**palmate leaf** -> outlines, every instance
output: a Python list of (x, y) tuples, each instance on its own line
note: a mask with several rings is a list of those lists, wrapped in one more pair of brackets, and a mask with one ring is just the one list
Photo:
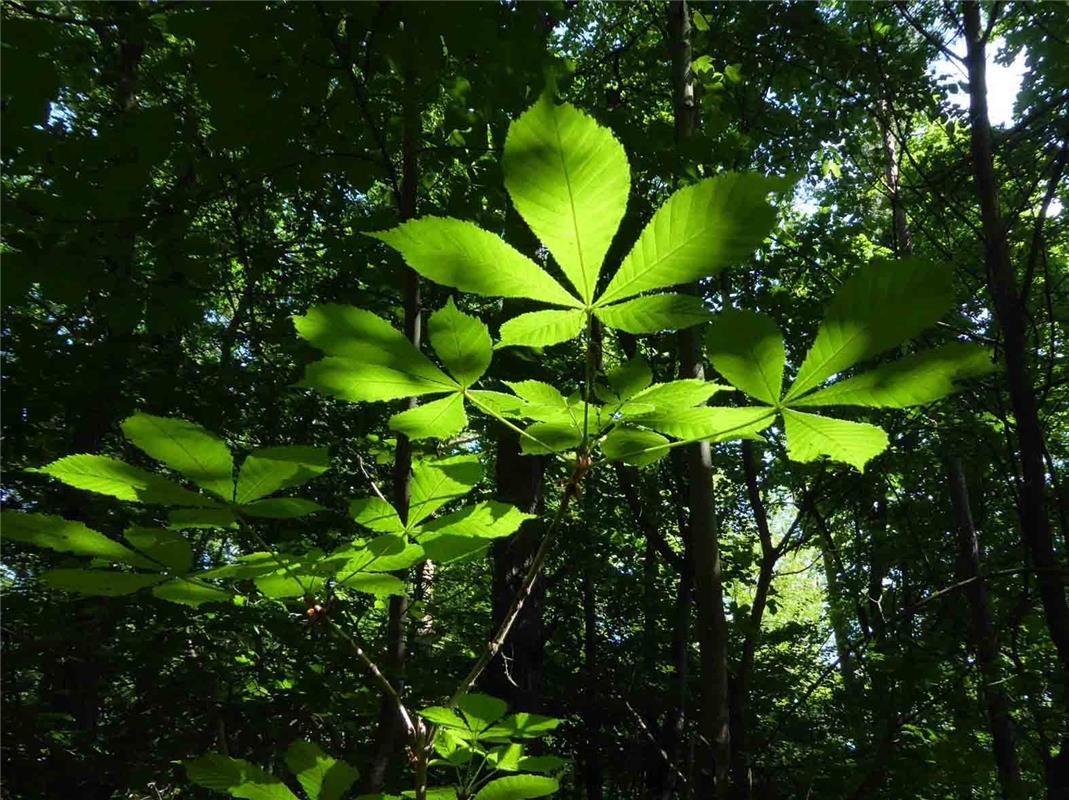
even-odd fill
[(824, 320), (785, 400), (792, 403), (825, 380), (863, 360), (876, 355), (909, 339), (935, 323), (954, 303), (952, 272), (948, 267), (919, 259), (907, 259), (899, 261), (874, 261), (857, 272), (840, 287), (827, 308)]
[(581, 310), (548, 310), (522, 314), (507, 321), (501, 325), (499, 333), (500, 337), (497, 348), (512, 346), (545, 347), (574, 339), (579, 335), (586, 321), (586, 314)]
[(609, 130), (601, 127), (590, 117), (568, 104), (556, 105), (549, 96), (544, 96), (510, 125), (504, 148), (503, 166), (506, 187), (515, 206), (531, 229), (546, 246), (585, 304), (593, 299), (602, 263), (626, 209), (630, 183), (629, 164), (623, 148)]
[(336, 580), (337, 586), (380, 597), (393, 596), (405, 596), (405, 583), (392, 575), (380, 573), (361, 573), (345, 575), (340, 572)]
[(182, 474), (197, 485), (227, 501), (233, 500), (234, 492), (234, 466), (229, 447), (223, 441), (200, 426), (183, 419), (161, 417), (139, 412), (120, 423), (123, 434), (128, 440), (148, 455)]
[(359, 771), (345, 762), (326, 755), (317, 744), (299, 740), (292, 743), (286, 752), (285, 761), (290, 772), (294, 774), (310, 800), (339, 800), (348, 790), (359, 776)]
[(184, 762), (188, 779), (197, 785), (244, 800), (297, 800), (296, 796), (279, 779), (247, 761), (231, 758), (218, 754), (209, 754), (198, 758)]
[(885, 450), (889, 444), (887, 434), (880, 428), (874, 425), (830, 418), (788, 409), (783, 410), (788, 452), (790, 459), (803, 463), (813, 461), (823, 456), (852, 465), (862, 473), (868, 461)]
[[(630, 397), (636, 407), (651, 406), (658, 412), (670, 412), (677, 409), (690, 408), (704, 404), (714, 395), (729, 388), (712, 382), (699, 379), (684, 379), (670, 382), (654, 384)], [(626, 416), (635, 416), (625, 405), (622, 413)], [(639, 411), (639, 414), (649, 412)]]
[(709, 360), (719, 373), (752, 398), (770, 405), (775, 405), (781, 397), (785, 358), (783, 339), (775, 322), (766, 316), (746, 310), (727, 310), (717, 315), (707, 334), (706, 347)]
[(404, 532), (405, 528), (394, 507), (384, 500), (377, 497), (367, 497), (354, 500), (350, 502), (349, 510), (351, 515), (358, 524), (370, 530), (383, 533), (399, 534)]
[(337, 575), (349, 575), (359, 572), (390, 572), (406, 569), (425, 558), (421, 546), (408, 542), (403, 535), (389, 534), (374, 538), (362, 546), (345, 548), (331, 554), (329, 559), (332, 563), (339, 558), (344, 559), (343, 564), (337, 571)]
[(428, 327), (431, 345), (446, 368), (462, 387), (467, 388), (476, 382), (488, 369), (492, 356), (492, 343), (486, 325), (474, 317), (464, 314), (458, 310), (450, 297), (445, 307), (431, 314)]
[(50, 476), (72, 487), (117, 498), (125, 501), (152, 504), (198, 507), (217, 507), (217, 501), (179, 486), (164, 478), (110, 457), (87, 454), (78, 454), (64, 457), (43, 467), (30, 469), (26, 471)]
[(559, 789), (559, 783), (554, 779), (549, 777), (523, 774), (507, 776), (490, 781), (475, 795), (474, 800), (525, 800), (542, 797), (552, 794)]
[(429, 280), (464, 291), (487, 296), (534, 299), (552, 305), (580, 308), (584, 305), (532, 261), (518, 252), (499, 237), (470, 223), (454, 219), (430, 216), (408, 221), (392, 230), (368, 233), (399, 252), (411, 268)]
[(90, 557), (146, 568), (157, 566), (155, 562), (81, 523), (56, 516), (3, 510), (0, 514), (0, 526), (3, 538), (55, 551)]
[(775, 210), (766, 199), (770, 192), (786, 188), (783, 180), (754, 174), (725, 173), (679, 190), (655, 213), (604, 292), (595, 303), (600, 308), (645, 292), (691, 282), (714, 274), (749, 257), (771, 230), (775, 221)]
[(427, 558), (439, 564), (446, 564), (468, 559), (487, 551), (492, 543), (490, 539), (474, 536), (457, 535), (445, 533), (429, 533), (420, 537), (421, 546)]
[(280, 490), (302, 484), (327, 471), (330, 465), (327, 448), (304, 446), (282, 446), (255, 449), (241, 464), (234, 501), (239, 504), (250, 503)]
[(293, 519), (324, 510), (324, 506), (309, 500), (301, 498), (278, 497), (259, 500), (238, 507), (240, 512), (246, 516), (257, 518), (274, 519)]
[(698, 296), (679, 294), (657, 294), (635, 298), (619, 303), (595, 309), (595, 315), (605, 326), (633, 334), (655, 333), (666, 330), (680, 330), (708, 321), (712, 316)]
[(525, 430), (525, 436), (520, 437), (521, 449), (524, 454), (533, 455), (555, 453), (573, 449), (579, 445), (583, 437), (582, 431), (578, 425), (570, 421), (548, 421), (532, 423)]
[(606, 378), (617, 398), (624, 400), (631, 398), (646, 389), (652, 384), (653, 376), (650, 366), (640, 355), (630, 359), (607, 373)]
[(481, 693), (472, 692), (463, 696), (458, 703), (458, 707), (463, 714), (468, 724), (469, 729), (476, 733), (485, 730), (493, 723), (501, 719), (507, 713), (508, 707), (506, 702), (497, 698)]
[(237, 529), (237, 516), (234, 510), (227, 508), (217, 508), (197, 509), (174, 509), (168, 512), (168, 527), (175, 530), (188, 529), (208, 529), (212, 528), (231, 529)]
[(933, 349), (914, 354), (851, 378), (843, 380), (793, 401), (793, 407), (847, 405), (890, 408), (901, 408), (933, 402), (956, 391), (958, 381), (985, 375), (994, 370), (990, 352), (978, 346), (955, 342)]
[(465, 410), (463, 394), (455, 393), (446, 397), (438, 399), (399, 413), (391, 417), (388, 424), (390, 429), (403, 434), (414, 441), (432, 438), (446, 440), (458, 434), (466, 427), (468, 420)]

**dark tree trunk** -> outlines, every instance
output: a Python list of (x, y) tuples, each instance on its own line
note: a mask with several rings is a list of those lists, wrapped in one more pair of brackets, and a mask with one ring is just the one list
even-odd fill
[[(988, 289), (995, 317), (1003, 335), (1006, 375), (1015, 422), (1021, 472), (1020, 518), (1022, 538), (1034, 568), (1047, 627), (1061, 666), (1062, 700), (1069, 711), (1069, 605), (1054, 550), (1052, 533), (1047, 513), (1046, 480), (1043, 464), (1045, 445), (1028, 357), (1025, 314), (1010, 256), (1006, 227), (1001, 214), (987, 101), (986, 62), (986, 35), (981, 24), (980, 5), (976, 2), (964, 2), (963, 10), (967, 49), (966, 62), (969, 79), (972, 166), (981, 210)], [(1068, 734), (1062, 741), (1060, 753), (1048, 761), (1047, 770), (1051, 796), (1069, 795), (1069, 738)]]
[[(539, 580), (534, 585), (497, 657), (488, 665), (481, 682), (485, 691), (508, 702), (513, 710), (533, 712), (539, 709), (543, 690), (545, 581)], [(541, 516), (544, 511), (544, 457), (522, 454), (517, 436), (504, 431), (498, 438), (495, 474), (497, 500), (515, 505), (523, 511)], [(517, 592), (539, 546), (543, 527), (538, 519), (526, 521), (516, 534), (493, 544), (492, 630), (498, 629)]]
[(949, 460), (947, 467), (948, 480), (957, 536), (957, 571), (959, 580), (966, 581), (965, 592), (969, 608), (969, 633), (981, 678), (996, 766), (1003, 797), (1008, 799), (1021, 797), (1021, 787), (1013, 733), (1013, 723), (1008, 698), (1003, 690), (998, 662), (999, 645), (990, 610), (986, 582), (982, 577), (978, 539), (972, 515), (966, 480), (960, 459)]

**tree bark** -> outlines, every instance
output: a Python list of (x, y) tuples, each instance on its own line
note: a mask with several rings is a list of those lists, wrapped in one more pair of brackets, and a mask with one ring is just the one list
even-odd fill
[[(534, 585), (497, 657), (488, 666), (482, 678), (482, 687), (490, 694), (506, 701), (512, 710), (532, 712), (540, 709), (544, 680), (544, 623), (545, 581), (539, 579)], [(498, 438), (495, 472), (496, 499), (516, 506), (522, 511), (540, 516), (544, 513), (544, 457), (523, 455), (517, 436), (503, 431)], [(493, 544), (492, 631), (499, 628), (530, 566), (543, 534), (543, 525), (537, 518), (524, 523), (516, 534)]]
[[(1035, 391), (1028, 359), (1025, 315), (1010, 254), (1006, 227), (1001, 214), (987, 101), (986, 64), (986, 36), (983, 30), (979, 3), (970, 1), (962, 4), (967, 48), (966, 63), (969, 80), (972, 167), (981, 211), (988, 289), (995, 317), (1003, 335), (1006, 376), (1015, 422), (1021, 472), (1021, 497), (1020, 502), (1021, 536), (1034, 568), (1047, 627), (1061, 667), (1062, 701), (1069, 711), (1069, 607), (1064, 586), (1060, 578), (1047, 511), (1046, 482), (1043, 461), (1045, 447)], [(1048, 761), (1047, 773), (1051, 796), (1069, 794), (1069, 734), (1062, 739), (1060, 752)]]
[(990, 610), (986, 583), (981, 574), (980, 553), (976, 530), (972, 516), (966, 479), (960, 460), (955, 458), (948, 461), (947, 468), (948, 483), (955, 520), (957, 547), (957, 571), (959, 581), (971, 581), (964, 587), (969, 610), (969, 632), (972, 646), (980, 673), (997, 771), (1003, 798), (1009, 800), (1022, 796), (1009, 701), (1002, 688), (998, 659), (999, 645)]
[[(700, 728), (711, 749), (712, 794), (723, 797), (726, 793), (730, 754), (727, 653), (728, 633), (723, 604), (723, 592), (717, 523), (713, 507), (711, 447), (707, 442), (685, 446), (689, 501), (689, 536), (693, 551), (701, 674), (702, 711)], [(697, 123), (693, 84), (690, 79), (691, 57), (689, 12), (686, 0), (671, 0), (668, 9), (669, 46), (672, 60), (672, 83), (676, 141), (680, 143), (692, 135)], [(677, 334), (680, 357), (680, 378), (704, 378), (704, 372), (697, 335), (692, 327)], [(690, 285), (686, 290), (698, 294), (698, 285)]]

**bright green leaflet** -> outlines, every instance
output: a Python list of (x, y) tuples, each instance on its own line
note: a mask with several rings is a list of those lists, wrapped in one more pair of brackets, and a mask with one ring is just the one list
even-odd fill
[(30, 469), (26, 471), (48, 475), (72, 487), (132, 502), (153, 504), (200, 507), (214, 507), (218, 502), (183, 488), (162, 477), (106, 456), (78, 454), (64, 457), (43, 467)]
[(446, 368), (462, 387), (467, 388), (476, 382), (488, 370), (492, 356), (492, 342), (486, 326), (476, 318), (459, 312), (451, 297), (445, 307), (431, 314), (428, 327), (431, 345)]
[(796, 411), (789, 409), (783, 409), (789, 456), (793, 461), (811, 462), (822, 456), (828, 456), (835, 460), (846, 462), (862, 472), (867, 462), (888, 447), (888, 437), (882, 429), (874, 425), (830, 418)]
[(506, 188), (517, 210), (555, 259), (583, 302), (589, 304), (593, 299), (603, 261), (626, 209), (630, 183), (629, 163), (623, 148), (610, 131), (601, 127), (590, 117), (568, 104), (556, 105), (549, 96), (544, 96), (510, 125), (504, 146), (503, 167)]
[(137, 549), (153, 560), (178, 573), (185, 573), (191, 568), (193, 560), (192, 547), (186, 539), (178, 533), (169, 530), (139, 527), (131, 527), (124, 532), (124, 537)]
[(55, 569), (41, 573), (41, 580), (54, 588), (75, 593), (93, 596), (118, 596), (132, 594), (142, 589), (162, 582), (165, 578), (156, 574), (133, 573), (99, 570), (65, 569)]
[(675, 294), (658, 294), (634, 298), (620, 303), (596, 308), (594, 312), (598, 319), (608, 327), (634, 334), (656, 333), (665, 330), (679, 330), (708, 321), (712, 316), (698, 296)]
[(729, 310), (717, 315), (706, 336), (706, 349), (711, 362), (718, 372), (751, 397), (769, 405), (776, 405), (781, 398), (785, 358), (783, 339), (774, 321), (763, 315), (743, 310)]
[(989, 374), (994, 368), (989, 351), (979, 346), (957, 342), (920, 352), (839, 382), (795, 400), (792, 405), (796, 407), (813, 406), (846, 405), (892, 408), (903, 408), (935, 401), (957, 390), (956, 382)]
[(533, 262), (496, 236), (470, 223), (454, 219), (430, 216), (408, 221), (394, 229), (367, 234), (382, 241), (399, 252), (413, 269), (424, 277), (437, 283), (480, 295), (533, 299), (553, 305), (580, 308), (583, 304)]
[(246, 504), (286, 488), (302, 484), (328, 470), (330, 465), (326, 448), (303, 446), (282, 446), (256, 449), (242, 463), (238, 477), (235, 501), (239, 504)]
[(294, 741), (288, 749), (285, 758), (287, 767), (296, 777), (310, 800), (339, 800), (348, 790), (359, 776), (359, 772), (344, 761), (338, 760), (326, 755), (318, 745), (305, 741)]
[(936, 322), (954, 303), (952, 272), (948, 267), (919, 259), (909, 259), (895, 262), (875, 261), (865, 266), (844, 283), (836, 293), (828, 307), (821, 327), (785, 399), (792, 402), (828, 378), (867, 358), (874, 356), (916, 335)]
[(678, 190), (654, 215), (596, 304), (600, 307), (649, 291), (691, 282), (718, 272), (749, 257), (771, 231), (776, 217), (774, 208), (765, 200), (769, 193), (786, 187), (782, 180), (751, 174), (726, 173)]
[(193, 783), (215, 791), (246, 800), (297, 800), (296, 796), (277, 778), (249, 762), (216, 754), (209, 754), (199, 758), (184, 762), (187, 776)]
[(145, 453), (175, 470), (206, 490), (228, 501), (233, 500), (234, 488), (233, 461), (228, 446), (220, 439), (196, 424), (181, 419), (160, 417), (138, 412), (120, 424), (125, 437)]
[(547, 796), (559, 790), (559, 783), (554, 779), (548, 777), (532, 775), (512, 775), (493, 780), (488, 783), (475, 795), (474, 800), (524, 800)]
[(189, 580), (176, 579), (155, 586), (152, 591), (153, 595), (164, 600), (196, 608), (206, 603), (223, 603), (230, 602), (234, 597), (233, 593), (199, 582), (193, 582)]
[(466, 427), (468, 420), (464, 406), (464, 396), (458, 392), (394, 415), (389, 420), (390, 429), (403, 434), (414, 441), (432, 438), (446, 440), (458, 434)]
[(496, 347), (501, 348), (510, 346), (545, 347), (574, 339), (582, 330), (587, 317), (582, 310), (548, 310), (522, 314), (507, 321), (501, 325), (499, 332), (500, 337)]

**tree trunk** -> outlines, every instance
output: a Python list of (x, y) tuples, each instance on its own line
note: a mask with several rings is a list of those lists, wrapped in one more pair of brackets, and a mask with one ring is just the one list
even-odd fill
[(1003, 797), (1008, 799), (1021, 797), (1021, 787), (1014, 741), (1013, 724), (1008, 698), (1002, 688), (998, 659), (999, 649), (997, 635), (992, 622), (986, 583), (981, 575), (979, 544), (972, 516), (966, 480), (960, 460), (955, 458), (947, 463), (948, 482), (955, 519), (957, 538), (957, 571), (959, 581), (971, 581), (964, 587), (969, 609), (969, 632), (982, 683), (998, 776)]
[[(417, 155), (420, 123), (419, 107), (415, 96), (414, 75), (410, 66), (406, 68), (403, 107), (402, 156), (399, 196), (399, 218), (403, 222), (416, 216), (419, 180)], [(384, 693), (380, 703), (375, 737), (365, 785), (372, 792), (380, 790), (384, 784), (387, 770), (396, 754), (401, 723), (396, 702)], [(383, 661), (384, 673), (398, 691), (402, 691), (406, 650), (406, 623), (409, 601), (407, 596), (392, 596), (389, 603), (387, 627), (387, 643)], [(407, 520), (411, 491), (412, 446), (407, 436), (398, 433), (392, 477), (392, 498), (396, 509), (402, 520)], [(419, 277), (409, 266), (403, 265), (401, 275), (401, 292), (405, 335), (418, 350), (421, 340), (421, 305)], [(411, 397), (403, 402), (405, 410), (415, 407), (418, 399)], [(398, 576), (407, 579), (408, 574)]]
[[(981, 210), (988, 289), (996, 319), (1003, 335), (1007, 381), (1015, 423), (1021, 470), (1021, 535), (1034, 567), (1047, 627), (1061, 666), (1062, 702), (1069, 708), (1069, 605), (1054, 551), (1052, 534), (1047, 514), (1046, 483), (1043, 461), (1045, 445), (1028, 358), (1025, 315), (1011, 262), (1006, 228), (1001, 215), (987, 102), (986, 65), (986, 37), (982, 29), (980, 8), (978, 2), (964, 2), (963, 9), (967, 48), (966, 63), (969, 79), (972, 166)], [(1069, 734), (1062, 739), (1060, 754), (1048, 760), (1047, 771), (1051, 793), (1069, 793)]]
[[(723, 591), (717, 526), (713, 506), (711, 448), (707, 442), (685, 446), (689, 499), (689, 536), (693, 551), (701, 674), (702, 711), (700, 728), (712, 751), (711, 774), (714, 794), (723, 797), (726, 793), (730, 753), (727, 656), (728, 634), (723, 604)], [(686, 0), (671, 0), (668, 9), (669, 44), (672, 60), (672, 82), (676, 139), (678, 144), (693, 134), (696, 124), (696, 107), (691, 79), (691, 55), (689, 10)], [(691, 327), (677, 334), (680, 356), (680, 378), (704, 378), (698, 336)], [(687, 287), (691, 293), (698, 293), (697, 284)]]
[[(497, 657), (488, 665), (481, 682), (485, 691), (508, 702), (511, 710), (531, 712), (539, 710), (544, 682), (544, 634), (543, 613), (545, 598), (545, 581), (540, 579), (534, 585)], [(544, 513), (544, 457), (522, 454), (518, 437), (504, 430), (497, 440), (497, 459), (495, 469), (496, 499), (516, 506), (522, 511), (540, 516)], [(514, 536), (495, 542), (492, 548), (493, 572), (492, 599), (492, 631), (499, 628), (530, 566), (541, 539), (544, 527), (538, 518), (525, 522)]]

